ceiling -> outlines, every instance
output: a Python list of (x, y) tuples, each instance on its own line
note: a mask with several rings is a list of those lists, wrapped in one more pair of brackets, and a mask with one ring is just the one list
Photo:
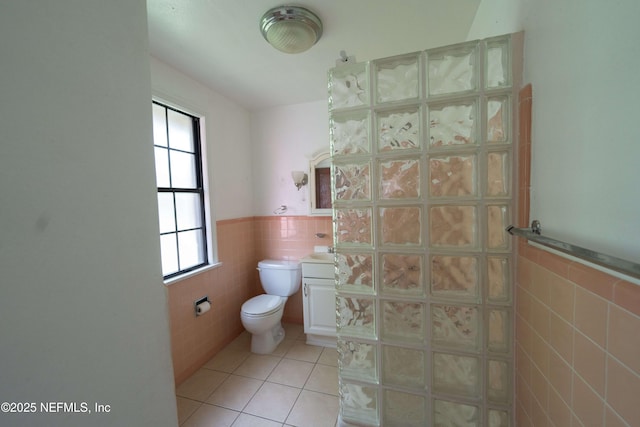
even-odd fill
[(274, 49), (263, 39), (259, 27), (260, 17), (270, 8), (284, 4), (276, 0), (147, 0), (150, 50), (154, 57), (170, 65), (251, 111), (282, 105), (287, 105), (321, 100), (327, 97), (327, 71), (335, 66), (342, 50), (360, 62), (397, 55), (465, 41), (481, 0), (299, 0), (292, 4), (308, 8), (319, 16), (323, 23), (323, 36), (309, 51), (298, 54), (287, 54)]

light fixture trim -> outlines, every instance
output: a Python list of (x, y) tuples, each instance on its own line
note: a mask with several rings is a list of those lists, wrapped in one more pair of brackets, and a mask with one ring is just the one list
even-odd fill
[[(262, 16), (260, 26), (263, 37), (275, 48), (286, 53), (300, 53), (308, 50), (311, 46), (315, 45), (322, 35), (323, 27), (319, 17), (309, 10), (304, 7), (283, 5), (275, 7), (269, 10)], [(279, 40), (275, 40), (273, 36), (269, 37), (269, 30), (277, 30), (282, 27), (282, 24), (289, 22), (298, 26), (303, 25), (311, 37), (306, 43), (302, 44), (297, 43), (292, 45), (291, 43), (278, 44)], [(290, 41), (291, 39), (285, 41)]]

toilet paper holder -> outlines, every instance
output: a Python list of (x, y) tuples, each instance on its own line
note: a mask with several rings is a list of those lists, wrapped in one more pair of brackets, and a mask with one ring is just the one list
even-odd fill
[(210, 300), (209, 299), (206, 295), (194, 301), (194, 312), (196, 317), (205, 314), (208, 309), (203, 312), (200, 311), (198, 306), (204, 303), (207, 303), (207, 305), (211, 304)]

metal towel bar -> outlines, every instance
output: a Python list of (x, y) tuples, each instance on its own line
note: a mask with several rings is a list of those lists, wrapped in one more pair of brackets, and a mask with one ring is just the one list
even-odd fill
[(531, 225), (531, 229), (521, 228), (517, 228), (511, 225), (505, 229), (512, 235), (525, 238), (531, 241), (573, 256), (598, 265), (636, 278), (640, 278), (640, 264), (635, 263), (609, 255), (604, 254), (571, 244), (547, 237), (541, 235), (541, 225), (539, 221), (534, 220)]

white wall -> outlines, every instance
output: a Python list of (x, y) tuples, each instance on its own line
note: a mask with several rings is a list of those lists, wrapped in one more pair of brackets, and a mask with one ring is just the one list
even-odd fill
[(329, 126), (328, 105), (326, 100), (267, 109), (252, 114), (251, 119), (252, 161), (254, 169), (254, 215), (273, 215), (273, 211), (281, 205), (286, 205), (288, 209), (285, 215), (307, 215), (310, 209), (309, 198), (309, 185), (304, 186), (298, 191), (293, 183), (291, 172), (295, 170), (309, 171), (309, 161), (320, 151), (329, 151)]
[(205, 137), (209, 184), (214, 220), (252, 216), (253, 196), (249, 113), (241, 107), (163, 62), (151, 57), (152, 86), (154, 95), (205, 118), (206, 133)]
[(482, 39), (494, 36), (518, 32), (522, 30), (522, 20), (526, 8), (525, 4), (527, 0), (482, 0), (477, 10), (475, 18), (467, 36), (467, 41)]
[(596, 0), (532, 1), (482, 0), (469, 38), (478, 38), (525, 29), (524, 83), (532, 83), (533, 90), (532, 145), (532, 181), (531, 218), (542, 221), (544, 234), (592, 249), (637, 262), (640, 258), (640, 198), (638, 194), (640, 146), (640, 131), (637, 125), (639, 108), (637, 98), (640, 93), (640, 31), (637, 22), (640, 11), (640, 4), (635, 0), (604, 2)]
[[(167, 298), (161, 275), (151, 133), (150, 87), (145, 4), (144, 0), (61, 0), (54, 2), (8, 1), (0, 6), (0, 296), (0, 402), (35, 402), (37, 414), (0, 414), (0, 426), (175, 426), (177, 422), (170, 351)], [(41, 413), (40, 402), (83, 402), (110, 405), (110, 414)]]

